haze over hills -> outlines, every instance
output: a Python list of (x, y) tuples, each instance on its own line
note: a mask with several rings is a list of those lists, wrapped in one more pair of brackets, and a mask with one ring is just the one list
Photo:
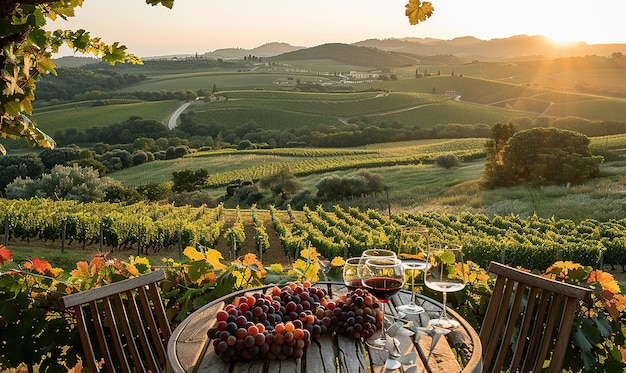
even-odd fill
[[(545, 37), (539, 36), (518, 35), (507, 38), (500, 39), (482, 40), (471, 36), (461, 37), (449, 40), (426, 38), (370, 39), (354, 43), (352, 46), (376, 48), (385, 51), (391, 51), (422, 56), (445, 55), (452, 55), (468, 59), (491, 60), (523, 59), (534, 58), (553, 58), (591, 55), (608, 56), (616, 52), (626, 53), (626, 44), (596, 44), (590, 45), (584, 42), (580, 42), (557, 45)], [(285, 43), (269, 43), (253, 49), (222, 49), (207, 53), (202, 56), (214, 58), (242, 58), (251, 54), (258, 57), (272, 57), (287, 53), (310, 48), (292, 46)]]
[(520, 35), (502, 39), (481, 40), (471, 36), (461, 37), (450, 40), (440, 40), (428, 38), (424, 39), (417, 38), (387, 39), (382, 40), (372, 39), (359, 42), (353, 44), (358, 46), (373, 47), (381, 49), (427, 56), (434, 55), (450, 54), (471, 60), (511, 60), (566, 57), (593, 55), (608, 56), (616, 52), (626, 53), (626, 44), (599, 44), (591, 45), (581, 42), (562, 44), (556, 44), (542, 36), (535, 36)]
[[(220, 49), (203, 54), (168, 55), (143, 57), (144, 60), (184, 58), (198, 56), (214, 59), (242, 59), (248, 56), (267, 58), (280, 56), (280, 60), (317, 59), (330, 58), (340, 62), (347, 59), (331, 47), (338, 45), (356, 47), (374, 48), (384, 52), (395, 52), (392, 63), (389, 67), (409, 64), (413, 61), (423, 63), (426, 56), (439, 56), (438, 62), (443, 55), (451, 58), (450, 63), (469, 62), (474, 60), (489, 61), (534, 60), (591, 55), (609, 56), (616, 52), (626, 55), (626, 44), (589, 44), (580, 42), (558, 45), (543, 36), (519, 35), (501, 39), (482, 40), (471, 36), (461, 37), (449, 40), (426, 38), (370, 39), (350, 44), (329, 43), (309, 48), (278, 42), (267, 43), (253, 49), (233, 48)], [(58, 67), (74, 67), (97, 62), (97, 59), (82, 57), (63, 57), (55, 60)], [(347, 48), (341, 53), (353, 53), (364, 56), (372, 52)], [(376, 58), (377, 63), (369, 64), (374, 67), (380, 66), (378, 62), (382, 62), (379, 53)]]

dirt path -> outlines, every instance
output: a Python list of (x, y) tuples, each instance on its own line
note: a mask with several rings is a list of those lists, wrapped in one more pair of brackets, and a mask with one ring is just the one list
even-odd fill
[[(269, 265), (274, 263), (278, 263), (284, 266), (292, 264), (292, 260), (286, 253), (282, 245), (279, 234), (274, 228), (269, 211), (265, 210), (261, 211), (256, 210), (256, 214), (258, 219), (262, 220), (268, 235), (270, 246), (264, 250), (262, 257), (262, 264)], [(258, 243), (257, 245), (255, 238), (256, 232), (250, 210), (242, 210), (240, 215), (244, 222), (244, 229), (246, 240), (242, 243), (238, 243), (236, 257), (242, 256), (248, 253), (253, 253), (260, 259)], [(221, 253), (225, 261), (231, 261), (231, 252), (232, 248), (229, 244), (227, 238), (222, 234), (218, 239), (214, 248)], [(236, 216), (225, 215), (224, 218), (224, 232), (236, 222)]]

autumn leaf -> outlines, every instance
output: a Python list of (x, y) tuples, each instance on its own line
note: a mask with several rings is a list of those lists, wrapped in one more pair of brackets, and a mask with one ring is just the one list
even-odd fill
[(31, 261), (24, 264), (24, 268), (33, 270), (42, 274), (50, 273), (52, 270), (52, 266), (45, 260), (37, 258), (35, 258), (31, 260)]
[(183, 252), (184, 255), (192, 261), (200, 260), (204, 260), (205, 259), (202, 253), (195, 249), (194, 247), (189, 246), (188, 245)]
[(333, 259), (331, 262), (331, 266), (338, 267), (343, 266), (345, 263), (344, 259), (342, 257), (338, 256), (334, 258)]
[(75, 269), (70, 272), (71, 276), (76, 277), (90, 277), (90, 272), (89, 265), (86, 261), (81, 261), (76, 263), (76, 269)]
[(20, 69), (14, 66), (12, 74), (9, 70), (2, 70), (2, 77), (6, 84), (6, 88), (2, 92), (3, 94), (8, 96), (16, 94), (22, 94), (24, 93), (22, 89), (19, 85), (19, 81), (20, 77), (19, 75)]
[(416, 25), (420, 22), (424, 21), (431, 16), (434, 10), (433, 4), (427, 1), (423, 2), (419, 0), (409, 0), (409, 2), (406, 6), (405, 15), (408, 16), (411, 25)]
[(220, 252), (216, 250), (212, 249), (208, 249), (206, 252), (206, 260), (211, 264), (213, 268), (217, 270), (226, 268), (226, 266), (220, 262), (220, 259), (224, 259), (223, 258)]
[(11, 261), (12, 259), (12, 254), (10, 250), (6, 249), (6, 247), (2, 245), (0, 245), (0, 265), (5, 265), (3, 264), (7, 261)]

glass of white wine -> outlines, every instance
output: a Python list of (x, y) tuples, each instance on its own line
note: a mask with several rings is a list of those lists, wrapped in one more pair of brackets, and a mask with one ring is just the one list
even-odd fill
[[(404, 269), (410, 271), (411, 281), (411, 302), (408, 304), (404, 304), (397, 307), (397, 310), (406, 315), (414, 315), (419, 314), (425, 311), (423, 307), (416, 303), (415, 290), (415, 280), (416, 274), (427, 269), (427, 263), (426, 258), (429, 246), (429, 232), (427, 228), (423, 227), (410, 227), (405, 230), (402, 235), (399, 243), (397, 256), (401, 261)], [(420, 237), (424, 240), (422, 243)]]
[(457, 321), (449, 318), (447, 314), (447, 295), (449, 292), (462, 291), (465, 287), (465, 280), (466, 276), (461, 245), (449, 243), (431, 243), (427, 258), (428, 266), (425, 275), (425, 284), (429, 289), (443, 293), (442, 294), (443, 311), (439, 318), (431, 319), (429, 323), (431, 326), (447, 329), (455, 329), (460, 325)]

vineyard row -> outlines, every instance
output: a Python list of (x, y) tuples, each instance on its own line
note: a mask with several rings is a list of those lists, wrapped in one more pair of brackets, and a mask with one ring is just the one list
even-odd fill
[[(409, 234), (408, 227), (428, 227), (430, 242), (449, 241), (463, 245), (466, 259), (485, 267), (492, 260), (533, 269), (545, 269), (557, 260), (568, 260), (596, 267), (604, 265), (626, 265), (626, 219), (614, 220), (603, 222), (590, 219), (580, 221), (548, 219), (531, 216), (524, 218), (515, 215), (490, 217), (480, 214), (464, 213), (456, 215), (427, 212), (386, 216), (375, 210), (362, 211), (356, 208), (344, 208), (336, 206), (328, 212), (319, 206), (315, 208), (305, 207), (302, 213), (287, 209), (287, 214), (280, 214), (273, 208), (269, 208), (273, 224), (280, 237), (284, 250), (295, 259), (301, 250), (312, 245), (326, 258), (359, 255), (364, 249), (374, 247), (396, 247), (413, 242), (425, 251), (424, 238)], [(257, 220), (253, 208), (251, 215), (237, 213), (238, 219), (227, 227), (225, 223), (223, 207), (210, 208), (175, 207), (168, 205), (145, 203), (126, 205), (103, 203), (80, 204), (72, 201), (51, 201), (42, 199), (22, 200), (0, 200), (0, 218), (4, 223), (5, 242), (10, 239), (55, 241), (63, 238), (69, 242), (77, 241), (85, 245), (99, 243), (112, 251), (135, 247), (140, 251), (158, 248), (165, 251), (185, 246), (213, 247), (220, 236), (241, 242), (253, 239), (266, 250), (270, 245), (262, 222), (255, 222), (256, 232), (255, 237), (244, 237), (242, 219)]]

